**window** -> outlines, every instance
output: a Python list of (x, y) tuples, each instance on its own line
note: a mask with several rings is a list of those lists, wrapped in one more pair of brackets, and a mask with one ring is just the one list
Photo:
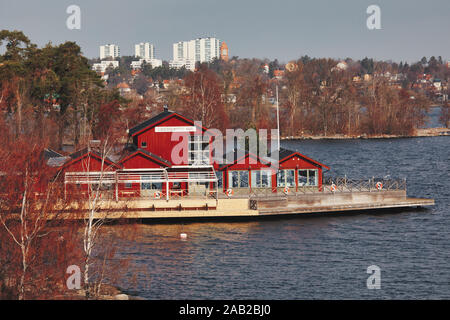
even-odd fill
[(141, 148), (147, 148), (147, 142), (143, 142), (145, 141), (141, 142)]
[(142, 183), (141, 186), (141, 190), (162, 190), (162, 183)]
[(125, 188), (128, 189), (132, 188), (132, 183), (125, 183)]
[(188, 158), (189, 164), (194, 165), (206, 165), (210, 164), (209, 153), (209, 138), (205, 136), (197, 135), (189, 135), (189, 145)]
[(237, 171), (228, 171), (228, 186), (231, 188), (248, 188), (249, 186), (249, 175), (247, 170), (241, 170)]
[(277, 174), (277, 187), (286, 187), (284, 186), (291, 187), (295, 187), (295, 170), (291, 169), (287, 170), (279, 170)]
[(267, 188), (272, 186), (272, 182), (271, 178), (272, 174), (270, 170), (254, 170), (256, 171), (252, 171), (252, 188)]
[(301, 186), (318, 186), (318, 170), (316, 169), (300, 169), (302, 170), (298, 170), (298, 185)]

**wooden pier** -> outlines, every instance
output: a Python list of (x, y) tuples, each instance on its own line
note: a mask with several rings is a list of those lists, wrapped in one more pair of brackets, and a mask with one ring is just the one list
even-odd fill
[[(120, 219), (147, 219), (220, 218), (249, 217), (254, 218), (272, 216), (334, 213), (345, 212), (359, 212), (399, 208), (433, 206), (435, 203), (433, 199), (414, 198), (408, 198), (405, 191), (379, 191), (377, 192), (359, 192), (332, 194), (307, 194), (300, 196), (279, 196), (271, 198), (251, 199), (242, 198), (214, 199), (200, 199), (156, 200), (139, 199), (124, 201), (106, 201), (102, 204), (102, 208), (96, 214), (95, 218)], [(65, 217), (71, 219), (84, 219), (86, 212), (86, 208), (76, 208), (77, 214), (72, 213)]]

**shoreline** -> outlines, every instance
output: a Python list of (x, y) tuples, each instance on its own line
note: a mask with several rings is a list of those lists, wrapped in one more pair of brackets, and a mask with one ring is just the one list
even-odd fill
[(409, 135), (390, 135), (386, 134), (378, 135), (369, 135), (365, 134), (357, 135), (348, 135), (340, 134), (324, 136), (320, 135), (314, 135), (292, 136), (284, 136), (279, 139), (283, 141), (290, 140), (335, 140), (358, 139), (386, 139), (407, 138), (430, 137), (446, 136), (450, 136), (450, 128), (426, 128), (424, 129), (417, 129), (415, 134)]

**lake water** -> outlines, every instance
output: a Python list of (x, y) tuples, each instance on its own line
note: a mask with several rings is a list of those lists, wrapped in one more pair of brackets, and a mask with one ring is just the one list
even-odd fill
[[(320, 215), (247, 222), (218, 222), (141, 225), (136, 240), (123, 242), (118, 251), (119, 257), (130, 258), (134, 267), (146, 269), (148, 273), (136, 272), (137, 284), (124, 283), (123, 287), (130, 292), (148, 299), (403, 299), (450, 298), (450, 162), (450, 137), (407, 138), (405, 139), (294, 141), (282, 142), (283, 147), (297, 150), (331, 167), (329, 174), (356, 177), (388, 176), (407, 178), (408, 195), (435, 198), (436, 206), (429, 209), (413, 209), (396, 213), (374, 212), (351, 215)], [(381, 268), (381, 290), (369, 290), (366, 285), (367, 269), (371, 264)], [(188, 234), (188, 241), (181, 241), (179, 235), (182, 231)], [(119, 226), (111, 226), (107, 228), (122, 228)]]

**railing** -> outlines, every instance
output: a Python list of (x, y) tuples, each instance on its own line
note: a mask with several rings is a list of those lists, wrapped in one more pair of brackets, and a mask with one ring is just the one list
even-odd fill
[(307, 185), (295, 187), (291, 187), (287, 190), (283, 187), (251, 188), (234, 188), (231, 196), (227, 195), (223, 192), (219, 192), (219, 198), (241, 198), (258, 199), (292, 197), (309, 194), (340, 193), (365, 192), (401, 191), (406, 191), (406, 179), (391, 179), (381, 178), (359, 179), (350, 179), (346, 177), (334, 177), (324, 179), (322, 186), (313, 186)]
[(335, 192), (365, 192), (388, 191), (399, 191), (406, 190), (407, 186), (406, 179), (395, 179), (377, 178), (373, 177), (368, 179), (350, 179), (346, 177), (331, 177), (324, 179), (322, 188), (324, 192), (334, 193)]

